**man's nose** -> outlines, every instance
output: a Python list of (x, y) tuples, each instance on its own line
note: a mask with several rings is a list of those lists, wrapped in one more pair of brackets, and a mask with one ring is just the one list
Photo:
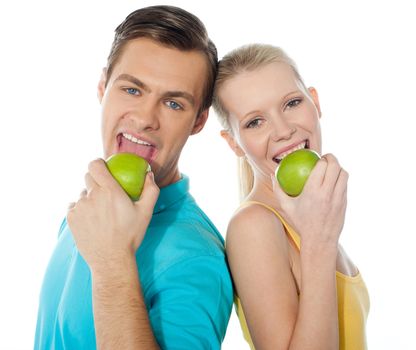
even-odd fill
[(159, 114), (160, 116), (159, 106), (157, 102), (150, 99), (146, 101), (143, 100), (135, 106), (134, 111), (130, 115), (130, 117), (133, 121), (136, 126), (139, 130), (155, 130), (159, 129), (160, 125)]

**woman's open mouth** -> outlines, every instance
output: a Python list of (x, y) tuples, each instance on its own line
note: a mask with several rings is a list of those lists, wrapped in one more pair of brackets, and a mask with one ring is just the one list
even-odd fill
[(309, 140), (305, 140), (294, 147), (277, 155), (274, 158), (273, 156), (273, 161), (279, 164), (284, 157), (293, 152), (300, 149), (309, 149)]

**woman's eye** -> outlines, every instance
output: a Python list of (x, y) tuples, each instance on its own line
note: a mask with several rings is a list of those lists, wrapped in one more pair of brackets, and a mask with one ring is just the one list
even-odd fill
[(260, 118), (256, 118), (252, 120), (246, 124), (246, 128), (255, 128), (259, 126), (260, 126), (261, 123), (261, 119)]
[(128, 94), (133, 95), (140, 95), (140, 93), (138, 89), (134, 88), (126, 88), (125, 90)]
[(295, 98), (287, 102), (286, 107), (287, 108), (291, 108), (295, 107), (301, 103), (302, 101), (302, 99), (300, 98)]
[(169, 100), (171, 101), (167, 101), (166, 104), (168, 107), (174, 110), (178, 110), (182, 109), (182, 106), (176, 102)]

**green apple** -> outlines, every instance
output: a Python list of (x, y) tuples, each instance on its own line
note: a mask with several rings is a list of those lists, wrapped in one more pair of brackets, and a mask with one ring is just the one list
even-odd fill
[(276, 177), (282, 189), (289, 195), (294, 197), (299, 195), (302, 191), (307, 179), (309, 176), (312, 170), (320, 158), (319, 154), (312, 150), (306, 149), (300, 149), (289, 154), (282, 159), (276, 171)]
[(150, 166), (146, 160), (132, 153), (118, 153), (111, 156), (106, 160), (107, 166), (111, 174), (130, 197), (134, 201), (138, 200), (142, 191), (147, 171), (150, 170)]

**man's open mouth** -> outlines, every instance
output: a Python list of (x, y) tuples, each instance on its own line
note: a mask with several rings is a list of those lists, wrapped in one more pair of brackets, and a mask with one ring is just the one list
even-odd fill
[(279, 164), (284, 157), (293, 152), (300, 149), (309, 149), (309, 140), (305, 140), (294, 147), (288, 150), (277, 155), (272, 160), (278, 164)]
[(119, 148), (118, 152), (124, 152), (133, 153), (145, 159), (150, 163), (152, 162), (156, 155), (156, 146), (146, 141), (138, 138), (128, 133), (125, 132), (118, 135), (117, 138)]

